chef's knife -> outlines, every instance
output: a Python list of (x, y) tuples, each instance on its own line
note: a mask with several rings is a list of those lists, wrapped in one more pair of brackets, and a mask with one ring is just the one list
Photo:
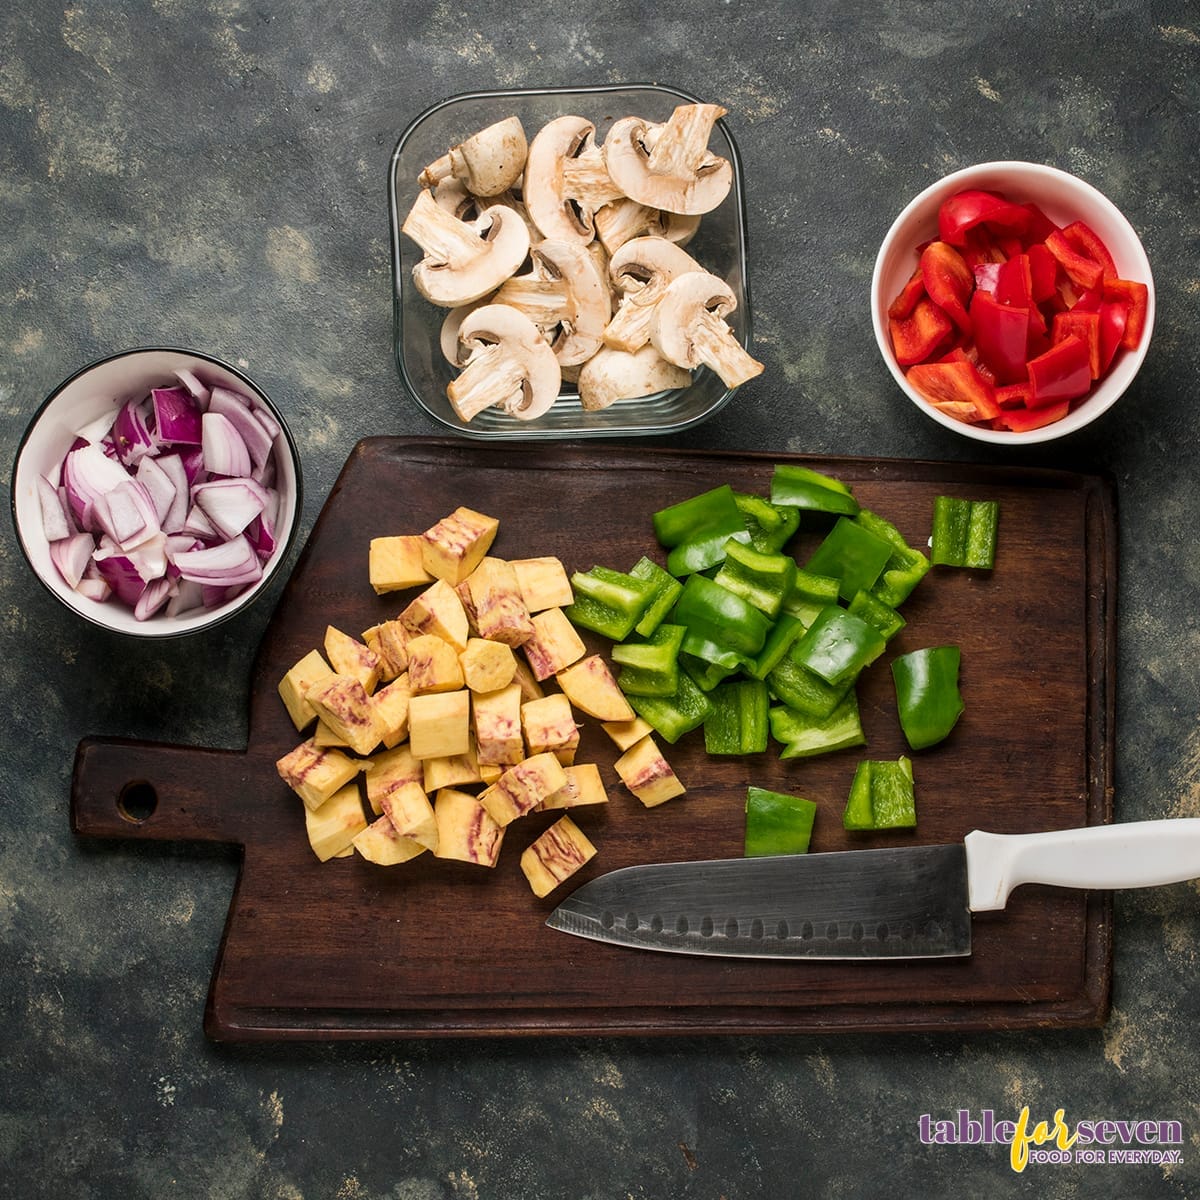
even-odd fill
[(971, 949), (971, 913), (1003, 909), (1013, 888), (1028, 882), (1075, 888), (1112, 889), (1161, 885), (1200, 877), (1200, 818), (1180, 818), (1019, 835), (972, 832), (959, 844), (643, 865), (616, 870), (582, 885), (552, 912), (548, 926), (586, 938), (639, 948), (685, 954), (794, 959), (883, 959), (969, 956)]

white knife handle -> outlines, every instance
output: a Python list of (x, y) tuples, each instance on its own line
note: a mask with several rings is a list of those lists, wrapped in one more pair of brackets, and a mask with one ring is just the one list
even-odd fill
[(1003, 909), (1011, 891), (1024, 882), (1076, 888), (1117, 889), (1163, 885), (1200, 877), (1200, 818), (1178, 818), (1017, 835), (999, 835), (975, 830), (964, 838), (967, 859), (969, 909), (975, 912)]

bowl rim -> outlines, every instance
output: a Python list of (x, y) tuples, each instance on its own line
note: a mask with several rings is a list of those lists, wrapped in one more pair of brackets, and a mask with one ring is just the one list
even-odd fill
[[(928, 418), (970, 440), (996, 445), (1019, 446), (1038, 444), (1070, 436), (1094, 422), (1111, 409), (1131, 385), (1148, 352), (1155, 322), (1156, 292), (1151, 265), (1140, 235), (1119, 207), (1096, 186), (1080, 176), (1053, 165), (1026, 160), (991, 160), (959, 168), (937, 179), (914, 195), (890, 224), (877, 253), (871, 279), (870, 302), (872, 324), (879, 352), (892, 377), (911, 402)], [(886, 306), (880, 293), (885, 259), (906, 220), (939, 193), (947, 193), (985, 173), (999, 174), (1006, 172), (1039, 175), (1079, 191), (1129, 234), (1140, 278), (1148, 287), (1148, 305), (1145, 329), (1140, 346), (1131, 352), (1129, 379), (1107, 399), (1088, 408), (1087, 402), (1058, 422), (1025, 432), (987, 429), (959, 421), (938, 411), (911, 387), (890, 349), (890, 337), (885, 320)]]
[[(439, 100), (414, 117), (400, 134), (389, 160), (387, 182), (389, 206), (391, 286), (393, 315), (391, 336), (392, 356), (405, 389), (423, 412), (454, 434), (482, 441), (523, 440), (560, 440), (638, 436), (662, 436), (680, 432), (708, 420), (728, 404), (738, 389), (726, 387), (713, 403), (703, 411), (684, 419), (649, 429), (635, 421), (598, 428), (575, 427), (559, 429), (536, 428), (536, 423), (514, 422), (512, 428), (484, 430), (447, 417), (427, 404), (408, 370), (402, 350), (403, 339), (401, 237), (402, 220), (397, 185), (397, 167), (406, 142), (427, 119), (443, 109), (467, 101), (572, 95), (586, 97), (641, 90), (661, 93), (688, 104), (706, 103), (700, 98), (674, 85), (635, 81), (577, 86), (565, 85), (503, 89), (487, 89), (457, 93)], [(749, 248), (744, 175), (740, 150), (723, 117), (717, 120), (727, 141), (733, 172), (732, 194), (735, 198), (736, 260), (741, 266), (742, 315), (744, 324), (743, 345), (748, 351), (753, 343), (753, 309), (749, 273)]]
[[(78, 368), (56, 385), (44, 398), (27, 423), (17, 444), (10, 479), (10, 514), (17, 543), (33, 577), (67, 610), (107, 632), (136, 641), (179, 639), (206, 632), (238, 615), (258, 599), (288, 558), (299, 531), (303, 502), (302, 460), (297, 443), (284, 415), (269, 394), (243, 370), (212, 354), (175, 345), (149, 345), (129, 348), (101, 356)], [(88, 372), (112, 362), (146, 353), (153, 354), (178, 354), (214, 365), (240, 380), (265, 402), (281, 428), (293, 466), (295, 482), (295, 500), (287, 538), (277, 547), (275, 564), (256, 584), (229, 603), (227, 610), (215, 610), (211, 620), (185, 629), (175, 628), (171, 622), (137, 631), (123, 629), (101, 619), (85, 607), (76, 607), (55, 589), (32, 561), (18, 517), (17, 500), (17, 478), (26, 444), (50, 407), (66, 388)]]

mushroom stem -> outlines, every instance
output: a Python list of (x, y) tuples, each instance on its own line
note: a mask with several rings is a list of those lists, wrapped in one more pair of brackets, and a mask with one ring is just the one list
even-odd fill
[(763, 364), (754, 359), (739, 342), (726, 322), (714, 313), (705, 311), (689, 330), (693, 359), (709, 367), (720, 377), (727, 387), (735, 388), (763, 372)]
[(608, 171), (601, 149), (593, 144), (576, 157), (569, 157), (562, 160), (561, 174), (563, 195), (573, 200), (583, 209), (590, 213), (603, 206), (623, 198), (623, 193), (614, 183)]
[(507, 409), (515, 403), (514, 398), (527, 389), (527, 374), (520, 360), (516, 359), (498, 343), (475, 350), (461, 372), (447, 387), (447, 395), (458, 417), (467, 422), (488, 408), (497, 405)]
[(459, 219), (436, 202), (432, 191), (423, 188), (404, 222), (401, 230), (420, 246), (427, 258), (439, 263), (449, 263), (473, 257), (479, 251), (481, 238), (474, 226)]
[(706, 160), (717, 161), (706, 148), (716, 121), (728, 111), (719, 105), (703, 104), (678, 105), (660, 130), (647, 160), (650, 173), (672, 177), (694, 176), (706, 168)]

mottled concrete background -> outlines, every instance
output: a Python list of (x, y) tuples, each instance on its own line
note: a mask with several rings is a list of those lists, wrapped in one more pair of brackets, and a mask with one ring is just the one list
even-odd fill
[[(1021, 462), (1112, 470), (1121, 507), (1118, 816), (1200, 815), (1197, 425), (1199, 10), (1191, 3), (782, 3), (608, 3), (592, 7), (442, 4), (112, 0), (0, 5), (0, 434), (5, 481), (26, 418), (54, 383), (92, 358), (132, 344), (191, 344), (247, 366), (285, 408), (304, 452), (307, 530), (352, 445), (365, 434), (439, 432), (401, 392), (391, 364), (385, 169), (398, 135), (412, 117), (443, 96), (468, 89), (648, 80), (673, 84), (727, 106), (748, 182), (756, 350), (768, 369), (729, 408), (678, 444), (991, 461), (1004, 457), (958, 439), (912, 410), (873, 350), (866, 299), (874, 252), (893, 215), (914, 192), (951, 169), (992, 158), (1029, 158), (1071, 169), (1107, 191), (1142, 234), (1158, 278), (1159, 322), (1146, 370), (1118, 410), (1063, 446), (1012, 457)], [(247, 665), (272, 609), (270, 600), (211, 636), (176, 645), (132, 647), (86, 630), (32, 581), (10, 535), (0, 541), (0, 621), (6, 725), (0, 787), (0, 1195), (24, 1198), (190, 1197), (199, 1200), (467, 1200), (920, 1195), (1185, 1196), (1200, 1192), (1196, 889), (1184, 886), (1117, 898), (1114, 1015), (1105, 1030), (1040, 1036), (400, 1044), (220, 1050), (204, 1041), (201, 1010), (236, 868), (219, 854), (76, 844), (67, 827), (67, 783), (76, 740), (91, 733), (234, 747), (244, 745)], [(1181, 1167), (1039, 1167), (1014, 1176), (1002, 1150), (921, 1147), (917, 1116), (990, 1108), (1011, 1118), (1027, 1103), (1037, 1117), (1149, 1117), (1183, 1122)]]

